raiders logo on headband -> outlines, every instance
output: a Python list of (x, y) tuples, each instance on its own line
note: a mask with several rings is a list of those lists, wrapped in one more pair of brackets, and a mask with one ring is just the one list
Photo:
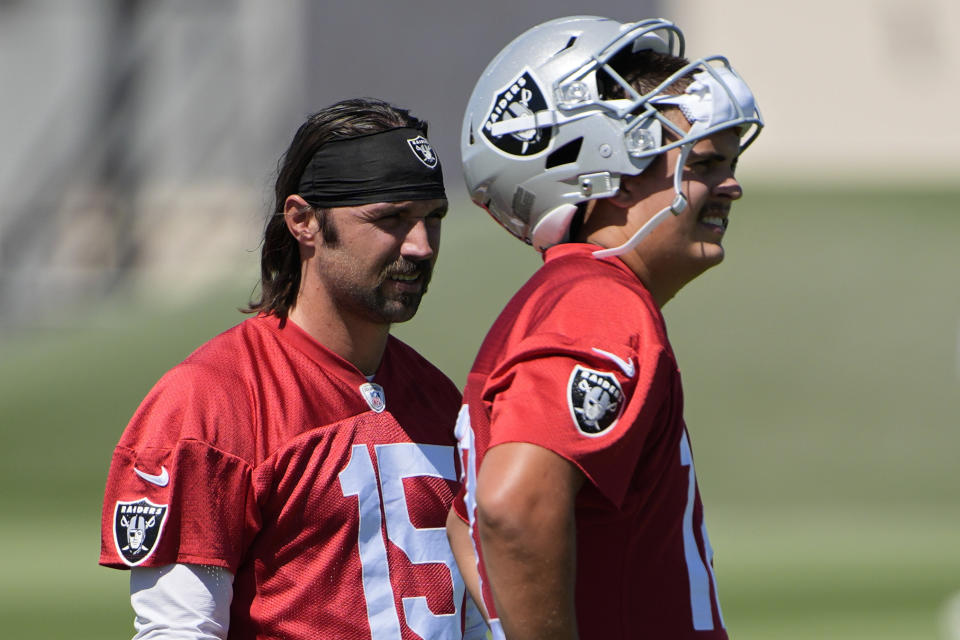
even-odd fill
[(426, 166), (432, 169), (436, 167), (438, 163), (438, 159), (429, 142), (424, 136), (421, 135), (414, 138), (407, 139), (407, 143), (418, 159)]
[(525, 71), (496, 95), (482, 126), (482, 133), (493, 146), (509, 155), (530, 156), (546, 149), (550, 141), (551, 135), (551, 128), (536, 128), (495, 136), (491, 130), (494, 123), (536, 113), (547, 109), (547, 104), (542, 91), (529, 71)]
[(619, 383), (612, 373), (597, 371), (576, 364), (569, 379), (567, 395), (569, 409), (574, 422), (581, 433), (591, 437), (600, 435), (614, 426), (620, 414), (623, 403), (623, 394)]
[(115, 507), (113, 529), (115, 546), (118, 553), (127, 565), (136, 566), (142, 563), (151, 556), (157, 545), (167, 514), (167, 505), (157, 505), (144, 498), (136, 501), (126, 502), (118, 501)]

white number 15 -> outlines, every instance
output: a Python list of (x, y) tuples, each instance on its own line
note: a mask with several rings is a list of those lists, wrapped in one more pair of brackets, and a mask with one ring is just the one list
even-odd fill
[(344, 496), (357, 496), (359, 505), (359, 552), (363, 575), (362, 580), (372, 640), (401, 640), (401, 630), (391, 582), (386, 548), (381, 530), (384, 525), (389, 540), (402, 550), (413, 564), (444, 563), (450, 572), (455, 610), (453, 614), (436, 615), (430, 611), (425, 596), (404, 597), (402, 601), (405, 618), (410, 629), (422, 638), (458, 640), (460, 636), (460, 610), (465, 588), (448, 545), (444, 528), (416, 528), (411, 522), (403, 482), (403, 478), (425, 476), (456, 480), (453, 446), (410, 443), (394, 443), (374, 446), (379, 476), (379, 483), (367, 445), (353, 444), (350, 462), (338, 476)]

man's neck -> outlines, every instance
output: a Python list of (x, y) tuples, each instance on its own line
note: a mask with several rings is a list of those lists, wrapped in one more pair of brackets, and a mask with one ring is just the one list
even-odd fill
[(617, 257), (631, 269), (651, 295), (658, 308), (662, 309), (665, 304), (676, 295), (682, 285), (674, 282), (667, 276), (671, 274), (657, 274), (652, 271), (636, 250)]
[(389, 334), (390, 325), (373, 323), (367, 320), (345, 315), (339, 310), (329, 308), (318, 301), (300, 298), (289, 314), (289, 319), (330, 350), (354, 365), (367, 377), (376, 373), (384, 354)]

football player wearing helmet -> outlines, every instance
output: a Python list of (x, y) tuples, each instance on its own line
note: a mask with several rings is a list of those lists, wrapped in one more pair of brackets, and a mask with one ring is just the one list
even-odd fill
[(472, 199), (511, 233), (543, 252), (544, 264), (508, 304), (485, 339), (468, 378), (457, 430), (464, 480), (447, 524), (452, 546), (476, 599), (483, 602), (496, 638), (537, 638), (727, 638), (683, 411), (682, 383), (660, 310), (684, 285), (724, 258), (722, 243), (732, 205), (743, 193), (734, 173), (740, 155), (764, 124), (749, 88), (724, 57), (684, 58), (684, 37), (677, 25), (658, 19), (625, 24), (601, 17), (579, 16), (550, 21), (521, 34), (488, 65), (469, 100), (460, 143), (466, 181)]

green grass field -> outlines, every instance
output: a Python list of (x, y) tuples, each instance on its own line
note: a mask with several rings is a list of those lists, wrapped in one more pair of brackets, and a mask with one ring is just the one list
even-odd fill
[[(736, 639), (948, 639), (940, 627), (942, 606), (960, 587), (960, 322), (959, 191), (843, 190), (759, 187), (735, 207), (726, 241), (727, 261), (686, 288), (664, 311), (685, 378), (687, 414), (716, 558), (716, 568), (727, 625)], [(111, 450), (139, 401), (156, 379), (203, 341), (243, 318), (234, 309), (243, 303), (258, 271), (248, 257), (239, 278), (201, 299), (161, 305), (142, 285), (89, 308), (70, 310), (31, 329), (0, 333), (0, 554), (0, 617), (6, 637), (100, 639), (132, 636), (126, 573), (97, 567), (100, 500)], [(510, 294), (539, 263), (533, 251), (510, 238), (461, 197), (447, 219), (440, 266), (418, 318), (395, 329), (461, 384), (484, 332)]]

